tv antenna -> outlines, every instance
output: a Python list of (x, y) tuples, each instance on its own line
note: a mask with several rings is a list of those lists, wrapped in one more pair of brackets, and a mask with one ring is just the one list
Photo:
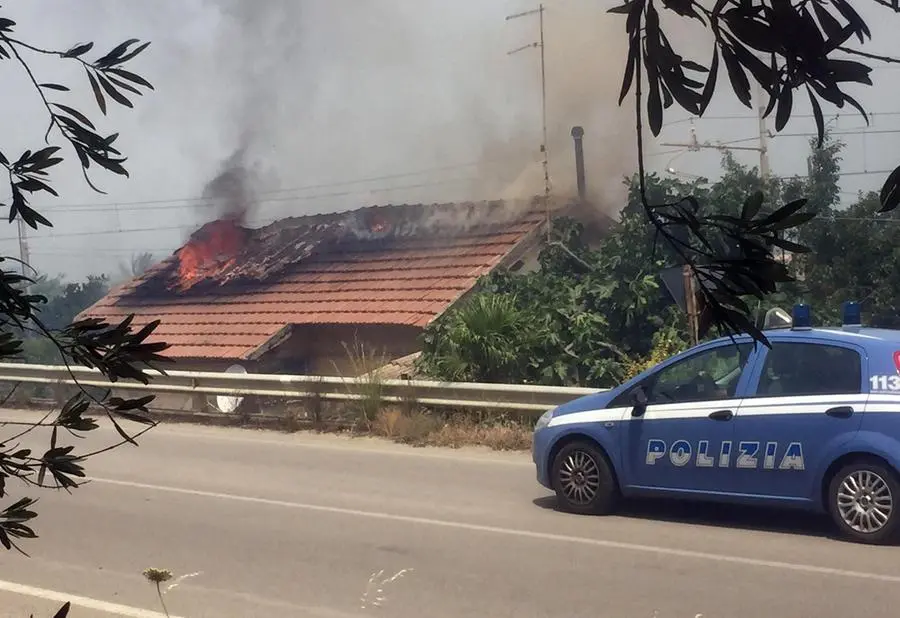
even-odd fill
[(507, 52), (509, 56), (529, 49), (540, 48), (541, 86), (542, 133), (542, 143), (540, 149), (542, 156), (542, 162), (544, 177), (544, 198), (546, 211), (548, 242), (550, 238), (550, 197), (551, 187), (549, 173), (546, 103), (546, 72), (544, 34), (544, 16), (545, 8), (542, 2), (538, 8), (510, 15), (504, 18), (508, 21), (537, 14), (539, 18), (539, 40)]

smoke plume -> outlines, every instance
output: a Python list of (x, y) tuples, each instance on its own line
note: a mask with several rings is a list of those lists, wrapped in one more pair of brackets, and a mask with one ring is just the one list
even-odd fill
[[(285, 216), (350, 209), (374, 203), (405, 202), (441, 202), (468, 199), (524, 199), (543, 192), (540, 57), (538, 47), (508, 56), (508, 51), (538, 41), (538, 15), (507, 21), (505, 15), (532, 7), (523, 2), (487, 3), (476, 0), (355, 0), (351, 2), (279, 0), (205, 0), (220, 11), (214, 54), (221, 93), (217, 102), (234, 150), (206, 188), (207, 195), (228, 201), (227, 213), (242, 199), (254, 205), (251, 219), (262, 222)], [(633, 130), (629, 113), (616, 105), (624, 61), (623, 23), (600, 6), (551, 1), (545, 13), (545, 39), (548, 149), (554, 194), (574, 195), (576, 186), (571, 126), (584, 125), (588, 195), (607, 212), (619, 209), (623, 193), (621, 179), (633, 169)]]

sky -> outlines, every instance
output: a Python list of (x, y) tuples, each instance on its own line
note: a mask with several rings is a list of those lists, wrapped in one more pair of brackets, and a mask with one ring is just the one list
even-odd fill
[[(153, 42), (129, 67), (154, 83), (155, 90), (136, 100), (134, 110), (113, 106), (105, 119), (93, 102), (85, 75), (73, 62), (26, 52), (25, 57), (40, 81), (58, 81), (73, 88), (58, 99), (87, 113), (107, 133), (120, 132), (119, 147), (128, 158), (129, 179), (101, 173), (92, 177), (107, 194), (97, 194), (84, 183), (73, 152), (63, 147), (67, 162), (52, 175), (60, 197), (40, 196), (33, 203), (54, 222), (54, 229), (29, 233), (30, 260), (40, 271), (75, 278), (98, 272), (113, 273), (135, 253), (150, 251), (159, 259), (171, 253), (200, 225), (217, 216), (217, 204), (201, 199), (210, 183), (239, 150), (251, 174), (249, 223), (258, 225), (286, 216), (353, 209), (366, 205), (519, 197), (542, 192), (540, 55), (537, 47), (507, 54), (539, 40), (537, 15), (506, 20), (505, 16), (536, 7), (530, 0), (311, 0), (79, 0), (6, 0), (0, 13), (18, 21), (17, 36), (39, 47), (63, 50), (79, 42), (94, 40), (97, 56), (129, 37)], [(622, 177), (636, 169), (632, 108), (616, 106), (624, 60), (624, 26), (621, 17), (604, 13), (611, 4), (586, 0), (548, 0), (545, 21), (548, 148), (553, 191), (563, 193), (575, 190), (571, 126), (584, 126), (589, 193), (604, 211), (615, 212), (623, 202)], [(850, 202), (857, 191), (879, 188), (887, 170), (900, 161), (900, 107), (895, 68), (874, 70), (876, 87), (853, 91), (875, 117), (867, 133), (861, 118), (846, 111), (830, 124), (845, 142), (841, 196)], [(7, 155), (41, 147), (48, 118), (20, 66), (1, 62), (3, 139), (0, 148)], [(690, 151), (680, 146), (692, 137), (688, 115), (674, 110), (668, 113), (662, 136), (648, 148), (650, 168), (683, 177), (716, 177), (720, 155), (716, 150)], [(759, 131), (755, 112), (736, 103), (723, 75), (720, 91), (705, 117), (693, 123), (699, 142), (757, 146)], [(793, 122), (769, 144), (772, 173), (788, 176), (805, 173), (806, 144), (814, 127), (807, 104), (797, 103)], [(866, 13), (876, 39), (866, 50), (885, 53), (890, 22), (875, 5)], [(15, 226), (0, 234), (0, 253), (17, 255)], [(705, 51), (703, 40), (683, 35), (686, 52)], [(758, 164), (757, 151), (734, 151), (743, 163)], [(66, 146), (57, 136), (51, 135), (52, 144)]]

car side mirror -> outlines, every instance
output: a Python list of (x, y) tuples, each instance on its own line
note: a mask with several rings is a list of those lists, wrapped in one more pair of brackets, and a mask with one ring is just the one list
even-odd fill
[(637, 387), (631, 394), (631, 398), (634, 405), (632, 412), (632, 417), (638, 417), (643, 415), (646, 410), (648, 403), (648, 399), (646, 393), (642, 387)]

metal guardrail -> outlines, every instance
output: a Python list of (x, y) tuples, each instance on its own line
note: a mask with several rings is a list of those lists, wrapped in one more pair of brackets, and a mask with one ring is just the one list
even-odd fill
[(70, 385), (77, 383), (83, 386), (162, 393), (216, 395), (236, 397), (251, 396), (279, 398), (320, 398), (326, 400), (361, 400), (376, 396), (383, 402), (396, 403), (413, 400), (424, 406), (461, 408), (521, 412), (541, 412), (582, 396), (599, 392), (604, 389), (504, 384), (438, 382), (414, 380), (374, 380), (370, 378), (351, 378), (270, 374), (236, 374), (205, 372), (167, 371), (164, 375), (154, 371), (147, 372), (151, 380), (149, 385), (123, 379), (111, 384), (99, 371), (86, 368), (5, 363), (0, 363), (0, 382)]

